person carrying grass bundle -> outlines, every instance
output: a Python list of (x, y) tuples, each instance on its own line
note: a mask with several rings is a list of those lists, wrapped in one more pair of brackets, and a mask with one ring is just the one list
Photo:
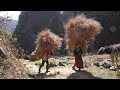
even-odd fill
[(77, 44), (75, 49), (74, 50), (75, 62), (73, 67), (72, 67), (74, 71), (76, 66), (78, 69), (79, 67), (79, 72), (81, 69), (82, 67), (83, 69), (83, 65), (82, 52), (83, 54), (82, 48), (78, 45), (80, 44)]
[(75, 66), (79, 68), (79, 71), (82, 67), (83, 68), (82, 52), (81, 48), (85, 48), (86, 47), (88, 42), (91, 40), (95, 40), (94, 37), (95, 39), (96, 35), (100, 34), (100, 33), (102, 29), (102, 27), (99, 21), (98, 21), (93, 18), (89, 18), (87, 17), (83, 14), (79, 15), (79, 14), (74, 17), (69, 19), (67, 23), (64, 25), (65, 29), (65, 37), (66, 45), (66, 49), (72, 53), (74, 53), (75, 57), (75, 63), (73, 67), (74, 70), (75, 68)]
[(39, 72), (38, 73), (42, 72), (41, 71), (41, 69), (44, 65), (44, 63), (48, 64), (46, 66), (46, 74), (48, 72), (49, 66), (49, 61), (48, 60), (51, 55), (53, 55), (52, 50), (48, 50), (50, 51), (46, 51), (43, 56), (42, 61), (42, 65), (39, 66)]
[(46, 67), (46, 72), (48, 72), (49, 66), (48, 58), (49, 59), (50, 58), (52, 51), (54, 51), (61, 48), (62, 44), (62, 38), (61, 38), (50, 30), (51, 29), (46, 28), (44, 29), (42, 30), (44, 31), (39, 32), (37, 36), (36, 43), (35, 41), (36, 45), (36, 46), (35, 50), (31, 53), (31, 60), (42, 59), (42, 65), (40, 65), (39, 69), (39, 73), (42, 67), (43, 67), (45, 62), (46, 62), (47, 66)]

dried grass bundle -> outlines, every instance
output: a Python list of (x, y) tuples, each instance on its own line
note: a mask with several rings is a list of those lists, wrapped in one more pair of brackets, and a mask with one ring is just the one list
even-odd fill
[(85, 15), (81, 14), (82, 15), (78, 15), (73, 18), (71, 18), (68, 22), (64, 27), (65, 27), (66, 34), (65, 36), (67, 45), (67, 49), (72, 52), (73, 52), (75, 47), (78, 42), (81, 47), (85, 47), (86, 46), (86, 42), (92, 39), (98, 34), (99, 34), (102, 28), (101, 24), (99, 22), (92, 18), (87, 18)]
[(44, 52), (48, 51), (49, 50), (53, 50), (60, 49), (62, 44), (62, 39), (56, 35), (52, 32), (51, 31), (51, 30), (46, 28), (46, 29), (39, 33), (38, 32), (36, 43), (35, 41), (36, 45), (36, 49), (31, 55), (35, 57), (39, 57), (38, 58), (43, 56)]

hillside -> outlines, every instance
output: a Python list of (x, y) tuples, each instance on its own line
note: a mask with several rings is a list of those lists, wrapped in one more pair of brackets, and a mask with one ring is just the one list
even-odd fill
[(16, 20), (12, 20), (11, 22), (7, 23), (6, 28), (6, 30), (10, 32), (14, 32), (15, 28), (16, 28), (17, 22)]
[(27, 78), (27, 73), (26, 75), (27, 70), (24, 64), (21, 63), (16, 56), (17, 54), (17, 52), (16, 47), (15, 49), (12, 45), (12, 41), (13, 42), (15, 41), (11, 38), (12, 34), (10, 32), (3, 30), (0, 28), (0, 79), (14, 79), (23, 78)]
[[(11, 21), (7, 23), (4, 27), (5, 30), (10, 32), (14, 32), (15, 29), (18, 22), (17, 20), (11, 20)], [(2, 17), (0, 16), (0, 18), (4, 18)]]
[(2, 26), (6, 24), (7, 21), (8, 23), (8, 20), (6, 20), (0, 19), (0, 79), (15, 79), (22, 78), (26, 78), (26, 74), (27, 70), (25, 66), (26, 65), (24, 65), (19, 61), (17, 57), (18, 55), (17, 50), (13, 45), (14, 42), (15, 44), (15, 38), (12, 38), (12, 33), (7, 31), (8, 30), (3, 29), (3, 28)]

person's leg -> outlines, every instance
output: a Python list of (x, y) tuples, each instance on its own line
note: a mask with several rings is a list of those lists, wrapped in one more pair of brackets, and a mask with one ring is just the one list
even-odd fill
[(79, 68), (78, 71), (81, 71), (81, 68)]
[(39, 74), (41, 72), (41, 68), (42, 68), (45, 62), (46, 61), (42, 60), (42, 65), (39, 66)]
[(47, 64), (46, 67), (46, 72), (48, 72), (49, 66), (49, 61), (47, 59), (46, 64)]
[(84, 69), (83, 60), (81, 55), (81, 68)]
[(78, 69), (78, 71), (81, 71), (81, 68), (85, 68), (83, 66), (83, 60), (81, 55), (78, 55), (76, 59), (76, 66)]
[(74, 71), (75, 69), (76, 59), (76, 55), (75, 58), (75, 62), (72, 68)]

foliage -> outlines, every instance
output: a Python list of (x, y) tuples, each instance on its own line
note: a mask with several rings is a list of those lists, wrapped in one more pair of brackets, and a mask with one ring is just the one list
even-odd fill
[(0, 46), (4, 46), (7, 51), (6, 50), (7, 59), (2, 59), (0, 56), (0, 78), (3, 79), (13, 79), (22, 78), (26, 78), (26, 74), (27, 70), (25, 67), (26, 66), (22, 64), (16, 57), (18, 55), (18, 51), (14, 46), (13, 44), (16, 42), (16, 38), (14, 38), (12, 37), (12, 33), (9, 32), (4, 30), (5, 29), (1, 27), (9, 21), (10, 20), (4, 19), (0, 19)]

